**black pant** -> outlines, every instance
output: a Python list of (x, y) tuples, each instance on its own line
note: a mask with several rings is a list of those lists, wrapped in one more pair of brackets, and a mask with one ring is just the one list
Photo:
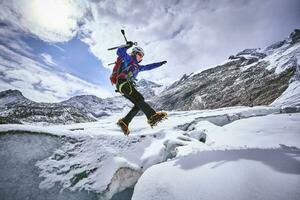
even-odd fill
[[(134, 105), (134, 106), (129, 112), (123, 119), (124, 122), (128, 125), (136, 114), (141, 110), (144, 112), (148, 119), (150, 119), (150, 117), (156, 113), (154, 109), (151, 108), (149, 104), (146, 103), (143, 96), (136, 90), (134, 86), (131, 82), (124, 79), (119, 79), (117, 84), (117, 88), (119, 91), (119, 92), (123, 93), (124, 97), (131, 101)], [(120, 87), (121, 85), (121, 89)]]

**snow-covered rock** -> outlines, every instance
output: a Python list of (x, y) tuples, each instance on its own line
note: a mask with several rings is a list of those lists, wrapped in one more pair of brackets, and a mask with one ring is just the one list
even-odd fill
[(96, 119), (88, 113), (80, 110), (72, 106), (64, 105), (57, 103), (38, 103), (30, 100), (24, 97), (20, 91), (16, 90), (8, 90), (0, 92), (0, 123), (40, 123), (45, 125), (48, 124), (66, 124), (83, 122), (87, 122), (96, 121)]

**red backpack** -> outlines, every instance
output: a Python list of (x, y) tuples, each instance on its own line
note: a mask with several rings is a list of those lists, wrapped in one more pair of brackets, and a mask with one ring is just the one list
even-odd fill
[(119, 70), (120, 67), (123, 60), (122, 61), (121, 57), (118, 57), (116, 62), (115, 63), (114, 67), (113, 68), (112, 75), (111, 73), (110, 79), (112, 84), (116, 84), (118, 76)]
[[(124, 70), (121, 69), (122, 64), (123, 60), (121, 57), (118, 57), (113, 68), (112, 75), (111, 73), (110, 79), (112, 84), (116, 84), (117, 83), (117, 79), (120, 77), (126, 79), (127, 75)], [(133, 64), (135, 62), (132, 60), (129, 65)]]

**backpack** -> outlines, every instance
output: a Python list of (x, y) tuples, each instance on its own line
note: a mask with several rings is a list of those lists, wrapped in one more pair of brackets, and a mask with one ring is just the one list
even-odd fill
[[(123, 59), (120, 57), (118, 57), (113, 68), (112, 75), (111, 73), (110, 80), (112, 84), (116, 84), (117, 83), (117, 79), (120, 77), (126, 79), (127, 77), (127, 72), (126, 74), (125, 69), (122, 69), (122, 67)], [(129, 64), (128, 66), (132, 65), (134, 63), (133, 59)]]
[(112, 75), (111, 73), (110, 80), (112, 84), (116, 84), (118, 76), (119, 69), (121, 65), (122, 61), (123, 60), (119, 57), (118, 57), (113, 68)]

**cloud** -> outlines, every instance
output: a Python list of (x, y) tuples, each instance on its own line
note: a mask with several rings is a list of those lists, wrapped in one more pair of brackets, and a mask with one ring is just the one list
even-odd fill
[(57, 64), (53, 61), (52, 56), (46, 53), (44, 53), (40, 54), (40, 55), (45, 63), (48, 65), (53, 66), (57, 66)]
[[(35, 56), (25, 44), (24, 49), (22, 49), (20, 45), (22, 43), (19, 37), (9, 39), (11, 35), (9, 35), (3, 40), (2, 36), (0, 39), (0, 91), (11, 89), (18, 89), (29, 99), (39, 102), (58, 102), (69, 98), (75, 95), (88, 94), (92, 94), (102, 98), (112, 96), (112, 94), (103, 87), (88, 82), (68, 73), (55, 70), (50, 66), (56, 64), (50, 55), (45, 53), (40, 55), (44, 58), (46, 65), (42, 62), (38, 61)], [(8, 26), (5, 30), (9, 30)], [(9, 34), (9, 31), (5, 32)]]
[(82, 31), (87, 33), (83, 40), (90, 45), (91, 51), (103, 62), (105, 67), (115, 59), (115, 52), (109, 52), (106, 48), (125, 43), (120, 31), (121, 27), (126, 30), (128, 39), (136, 41), (144, 48), (146, 53), (143, 63), (149, 63), (164, 60), (168, 60), (168, 64), (151, 72), (141, 73), (141, 77), (146, 78), (150, 78), (160, 83), (169, 83), (176, 80), (185, 73), (189, 73), (209, 68), (214, 66), (228, 58), (230, 55), (247, 48), (263, 47), (284, 38), (295, 28), (300, 26), (300, 13), (298, 9), (300, 5), (299, 1), (293, 0), (288, 1), (270, 0), (263, 1), (255, 0), (248, 1), (232, 0), (227, 0), (219, 1), (215, 0), (189, 1), (177, 0), (178, 1), (169, 0), (165, 1), (153, 0), (145, 1), (131, 0), (126, 1), (94, 1), (90, 3), (90, 11), (94, 20), (86, 22), (82, 28)]
[(104, 67), (115, 60), (116, 56), (114, 51), (106, 51), (110, 47), (125, 43), (119, 29), (125, 29), (129, 40), (137, 41), (144, 49), (146, 53), (143, 64), (164, 60), (168, 61), (167, 65), (152, 71), (141, 73), (140, 78), (149, 78), (163, 84), (168, 84), (182, 76), (182, 75), (212, 67), (225, 60), (230, 55), (247, 48), (263, 47), (286, 37), (294, 28), (300, 27), (300, 2), (296, 0), (283, 1), (279, 0), (267, 0), (263, 1), (257, 0), (201, 0), (197, 1), (187, 0), (150, 0), (146, 1), (136, 0), (112, 1), (92, 0), (88, 1), (74, 0), (53, 0), (56, 4), (43, 0), (26, 1), (22, 0), (2, 1), (0, 19), (10, 23), (24, 32), (32, 34), (46, 41), (55, 42), (68, 41), (77, 34), (89, 46), (91, 52), (102, 61)]
[(85, 15), (87, 9), (86, 5), (84, 1), (68, 0), (34, 0), (30, 1), (22, 0), (13, 0), (11, 1), (1, 1), (1, 7), (0, 20), (13, 25), (19, 28), (24, 31), (32, 34), (36, 36), (45, 41), (54, 42), (62, 42), (67, 41), (74, 37), (77, 33), (80, 26), (80, 21)]

